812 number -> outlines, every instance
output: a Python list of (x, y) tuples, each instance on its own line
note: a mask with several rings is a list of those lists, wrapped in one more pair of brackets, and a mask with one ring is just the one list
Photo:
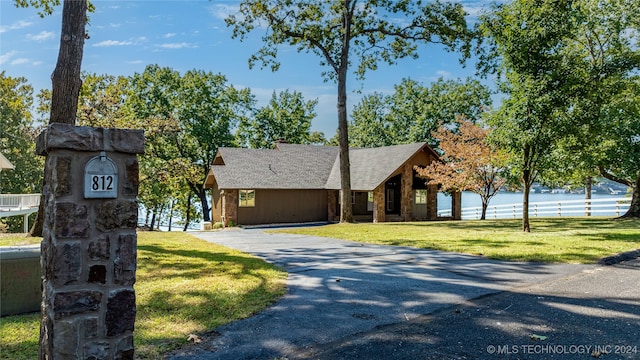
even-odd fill
[(114, 190), (114, 175), (92, 175), (91, 182), (91, 190), (98, 192), (106, 191), (110, 191)]

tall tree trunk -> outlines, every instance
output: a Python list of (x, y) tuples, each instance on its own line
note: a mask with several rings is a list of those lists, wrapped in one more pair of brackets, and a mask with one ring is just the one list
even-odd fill
[(585, 201), (586, 207), (585, 216), (591, 216), (591, 209), (592, 189), (592, 178), (591, 176), (587, 176), (585, 180)]
[[(62, 123), (75, 124), (79, 93), (81, 86), (81, 66), (83, 55), (84, 40), (86, 35), (85, 28), (87, 16), (87, 0), (64, 0), (63, 4), (60, 46), (56, 66), (52, 75), (52, 95), (50, 111), (50, 123)], [(30, 236), (42, 237), (45, 198), (43, 193), (34, 224), (29, 233)], [(45, 160), (45, 175), (47, 165)]]
[(192, 197), (191, 192), (188, 196), (186, 210), (186, 216), (185, 225), (183, 229), (183, 231), (187, 231), (189, 224), (191, 220), (190, 219), (191, 200)]
[(640, 218), (640, 171), (638, 174), (635, 183), (632, 187), (633, 189), (632, 193), (632, 197), (630, 206), (628, 210), (625, 214), (620, 217), (624, 219), (633, 218), (635, 219)]
[(172, 223), (174, 211), (175, 201), (176, 200), (172, 201), (170, 208), (169, 219), (168, 227), (168, 231), (171, 231), (172, 227)]
[[(524, 232), (531, 232), (530, 226), (529, 215), (529, 199), (531, 184), (527, 181), (525, 181), (524, 184), (523, 198), (522, 221), (522, 228)], [(530, 172), (527, 169), (526, 172)]]
[(530, 232), (529, 209), (529, 197), (531, 185), (533, 181), (532, 177), (533, 177), (531, 166), (531, 149), (530, 145), (525, 145), (523, 149), (523, 187), (524, 185), (523, 194), (522, 221), (522, 228), (523, 232)]
[(599, 167), (600, 174), (604, 177), (610, 180), (627, 186), (632, 188), (632, 198), (630, 206), (628, 210), (621, 218), (640, 218), (640, 170), (637, 174), (635, 181), (630, 180), (616, 176), (606, 171), (603, 167)]
[(197, 195), (200, 201), (202, 207), (203, 217), (203, 221), (207, 222), (211, 221), (211, 210), (206, 194), (206, 189), (204, 189), (203, 184), (197, 184), (187, 181), (188, 185), (193, 192), (193, 193)]
[(157, 209), (154, 208), (153, 213), (151, 219), (150, 228), (149, 226), (150, 231), (153, 231), (155, 226), (156, 219)]
[(201, 184), (197, 187), (199, 188), (198, 195), (199, 199), (201, 203), (203, 214), (203, 221), (211, 221), (211, 209), (206, 195), (206, 191)]
[(337, 70), (337, 76), (338, 96), (337, 103), (340, 156), (341, 190), (341, 213), (340, 222), (346, 222), (350, 223), (354, 222), (352, 209), (351, 196), (350, 168), (349, 149), (347, 113), (347, 98), (346, 87), (350, 38), (350, 32), (352, 17), (349, 10), (349, 0), (344, 0), (344, 18), (342, 23), (344, 31), (341, 57), (339, 66)]
[(55, 122), (75, 124), (79, 93), (81, 86), (81, 66), (83, 55), (84, 42), (86, 34), (85, 30), (87, 11), (87, 0), (64, 0), (62, 16), (62, 26), (59, 52), (56, 66), (52, 75), (52, 90), (50, 122)]
[(480, 220), (485, 220), (486, 218), (486, 214), (488, 206), (488, 202), (490, 201), (484, 197), (482, 197), (482, 207), (481, 216)]

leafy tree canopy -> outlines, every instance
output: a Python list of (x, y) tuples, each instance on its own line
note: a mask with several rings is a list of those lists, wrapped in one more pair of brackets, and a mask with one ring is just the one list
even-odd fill
[(319, 138), (312, 139), (311, 123), (315, 115), (315, 107), (319, 101), (315, 100), (304, 101), (302, 94), (298, 92), (283, 91), (278, 94), (274, 92), (268, 105), (258, 110), (252, 118), (246, 118), (241, 121), (236, 136), (239, 144), (253, 148), (272, 148), (274, 143), (279, 140), (297, 144), (307, 144), (323, 140)]
[(445, 80), (441, 78), (426, 87), (411, 79), (403, 79), (401, 83), (395, 86), (395, 92), (389, 96), (376, 93), (364, 97), (362, 101), (354, 107), (350, 124), (351, 140), (352, 146), (367, 147), (383, 146), (415, 142), (427, 142), (434, 148), (438, 148), (438, 141), (431, 135), (441, 124), (455, 130), (458, 125), (456, 118), (462, 116), (473, 121), (480, 119), (485, 111), (491, 107), (491, 91), (477, 80), (468, 78), (464, 80)]

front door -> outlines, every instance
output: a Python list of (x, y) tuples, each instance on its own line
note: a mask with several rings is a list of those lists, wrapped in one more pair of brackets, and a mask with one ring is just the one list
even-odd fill
[(386, 211), (389, 213), (395, 212), (395, 189), (389, 188), (388, 190), (387, 188), (386, 201)]
[(400, 192), (401, 186), (401, 176), (397, 175), (386, 182), (385, 187), (385, 209), (386, 214), (399, 214), (400, 210), (400, 201), (401, 196)]

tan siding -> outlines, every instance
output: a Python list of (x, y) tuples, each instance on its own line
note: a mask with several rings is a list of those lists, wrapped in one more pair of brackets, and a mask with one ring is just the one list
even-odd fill
[(222, 211), (222, 200), (221, 191), (216, 187), (212, 188), (211, 214), (211, 218), (212, 222), (219, 222), (221, 221)]
[(241, 225), (248, 225), (278, 223), (289, 223), (323, 221), (327, 221), (328, 215), (327, 205), (328, 195), (327, 190), (265, 190), (257, 189), (256, 194), (255, 207), (238, 207), (238, 219), (237, 223)]

